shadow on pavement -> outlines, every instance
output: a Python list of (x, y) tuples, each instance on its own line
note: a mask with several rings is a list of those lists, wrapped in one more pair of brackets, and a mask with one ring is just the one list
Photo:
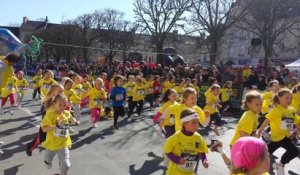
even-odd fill
[(14, 142), (9, 143), (2, 146), (4, 152), (3, 156), (0, 157), (0, 160), (4, 160), (9, 158), (12, 157), (13, 157), (13, 155), (18, 153), (20, 152), (24, 152), (24, 157), (25, 155), (25, 148), (26, 142), (30, 141), (37, 135), (35, 132), (34, 134), (23, 136), (18, 140)]
[(149, 152), (148, 155), (148, 157), (153, 158), (150, 160), (146, 160), (143, 164), (140, 169), (135, 169), (136, 164), (129, 166), (129, 171), (130, 175), (134, 175), (151, 174), (161, 170), (162, 170), (164, 175), (166, 172), (166, 167), (165, 167), (159, 164), (163, 161), (163, 158), (156, 155), (152, 152)]
[(18, 171), (18, 168), (22, 166), (23, 165), (25, 164), (19, 164), (21, 165), (17, 165), (15, 166), (4, 170), (4, 175), (16, 175)]

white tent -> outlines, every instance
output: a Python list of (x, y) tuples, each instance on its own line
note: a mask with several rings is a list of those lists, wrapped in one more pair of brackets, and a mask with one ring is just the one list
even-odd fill
[(289, 70), (300, 70), (300, 58), (295, 61), (295, 62), (285, 65)]

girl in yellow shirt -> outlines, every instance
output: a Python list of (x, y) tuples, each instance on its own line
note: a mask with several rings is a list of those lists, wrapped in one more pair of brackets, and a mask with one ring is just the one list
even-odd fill
[(163, 85), (162, 93), (164, 94), (167, 90), (168, 89), (173, 88), (175, 85), (175, 77), (174, 76), (170, 76), (167, 81), (164, 82)]
[(227, 110), (232, 106), (230, 99), (233, 94), (232, 87), (232, 81), (227, 81), (224, 85), (222, 89), (221, 90), (221, 96), (222, 108), (222, 112), (225, 114), (227, 114)]
[(39, 86), (41, 91), (41, 95), (44, 97), (48, 92), (51, 85), (56, 84), (56, 82), (53, 78), (53, 74), (51, 70), (47, 70), (44, 74), (44, 76), (39, 82)]
[(292, 92), (288, 89), (281, 89), (274, 97), (273, 102), (274, 108), (266, 115), (266, 119), (260, 127), (257, 132), (257, 136), (260, 137), (266, 126), (270, 124), (271, 132), (271, 141), (268, 145), (269, 153), (272, 154), (279, 148), (282, 147), (287, 150), (286, 151), (281, 158), (280, 162), (273, 164), (273, 167), (277, 174), (284, 174), (284, 166), (299, 155), (299, 152), (296, 146), (292, 142), (289, 137), (292, 130), (294, 130), (295, 124), (298, 130), (300, 130), (300, 124), (299, 117), (294, 109), (290, 106), (292, 99)]
[(39, 96), (38, 96), (40, 99), (41, 93), (39, 83), (39, 82), (42, 78), (42, 69), (38, 69), (36, 74), (33, 78), (32, 80), (33, 84), (33, 88), (34, 90), (32, 96), (33, 94), (32, 98), (33, 96), (33, 100), (37, 99), (36, 98), (37, 92)]
[(134, 77), (135, 79), (134, 75), (130, 75), (128, 76), (128, 80), (127, 84), (126, 82), (124, 86), (126, 90), (127, 94), (127, 98), (128, 104), (132, 103), (133, 92), (133, 88), (135, 87)]
[(13, 114), (13, 108), (15, 101), (14, 95), (16, 92), (16, 85), (17, 79), (14, 75), (9, 78), (8, 79), (5, 88), (2, 89), (1, 98), (1, 105), (0, 114), (2, 115), (4, 112), (4, 107), (8, 98), (10, 99), (10, 107), (9, 111), (12, 116)]
[(249, 91), (245, 96), (245, 101), (244, 99), (242, 108), (247, 111), (245, 111), (239, 121), (236, 127), (234, 135), (230, 143), (231, 147), (240, 137), (249, 136), (250, 136), (256, 131), (258, 124), (259, 113), (261, 112), (262, 102), (261, 94), (256, 91)]
[(22, 71), (18, 71), (17, 76), (17, 80), (16, 84), (17, 86), (17, 91), (18, 99), (17, 101), (19, 109), (21, 108), (21, 104), (23, 97), (24, 96), (26, 91), (27, 91), (29, 85), (27, 81), (24, 77), (24, 72)]
[(93, 127), (97, 128), (98, 127), (97, 122), (98, 120), (101, 115), (101, 110), (103, 107), (104, 102), (107, 100), (107, 95), (103, 87), (104, 87), (104, 83), (102, 79), (101, 78), (97, 78), (94, 83), (94, 87), (88, 92), (87, 96), (89, 96), (89, 105), (91, 112), (91, 118), (93, 125)]
[[(89, 81), (88, 82), (89, 77), (86, 73), (84, 76), (83, 74), (82, 81), (82, 97), (86, 96), (86, 95), (92, 87)], [(83, 98), (82, 98), (80, 106), (81, 106), (81, 108), (85, 107), (88, 103), (89, 98), (87, 97)]]
[(147, 86), (146, 93), (146, 99), (150, 104), (150, 108), (154, 107), (153, 106), (153, 91), (154, 93), (153, 85), (154, 77), (155, 76), (151, 75), (150, 74), (149, 79), (146, 83), (146, 88)]
[(218, 130), (218, 127), (220, 127), (222, 123), (219, 112), (218, 108), (221, 108), (219, 97), (221, 88), (220, 87), (219, 85), (215, 84), (210, 87), (210, 92), (208, 93), (206, 93), (206, 105), (203, 109), (209, 111), (210, 116), (211, 114), (211, 119), (214, 120), (214, 126), (215, 124), (214, 131), (218, 137), (220, 134)]
[(132, 91), (133, 93), (133, 97), (132, 102), (128, 104), (128, 119), (132, 115), (134, 108), (137, 107), (137, 112), (138, 116), (140, 116), (144, 104), (144, 100), (146, 91), (146, 87), (142, 82), (142, 81), (141, 77), (137, 76), (136, 78), (136, 82), (135, 86)]
[[(72, 85), (72, 90), (73, 88), (77, 96), (81, 98), (82, 97), (82, 93), (83, 87), (81, 83), (82, 78), (76, 73), (74, 74), (73, 74), (71, 78), (74, 82), (73, 87)], [(73, 101), (74, 115), (77, 120), (80, 121), (80, 105), (81, 101)]]
[[(176, 104), (179, 104), (176, 101), (176, 91), (172, 90), (173, 89), (168, 89), (165, 94), (162, 100), (163, 105), (162, 106), (153, 119), (153, 122), (156, 124), (161, 116), (169, 106)], [(175, 131), (175, 127), (174, 125), (172, 126), (164, 125), (164, 119), (162, 119), (159, 124), (160, 130), (161, 131), (163, 127), (165, 128), (164, 129), (166, 137), (168, 137), (172, 135)]]
[(182, 100), (182, 95), (185, 89), (186, 84), (185, 83), (185, 79), (181, 79), (179, 85), (174, 87), (173, 89), (176, 91), (177, 95), (176, 100), (178, 101), (176, 102), (181, 102)]
[(45, 149), (45, 153), (44, 162), (49, 170), (52, 166), (52, 162), (55, 155), (58, 154), (59, 160), (60, 174), (67, 175), (71, 166), (69, 148), (71, 147), (72, 143), (69, 132), (69, 128), (71, 124), (75, 124), (77, 123), (76, 119), (72, 117), (69, 111), (65, 110), (68, 103), (67, 99), (64, 95), (58, 94), (48, 102), (47, 106), (52, 108), (47, 110), (46, 114), (42, 121), (41, 125), (43, 132), (47, 133), (46, 140), (42, 144)]
[(182, 125), (181, 130), (178, 131), (173, 135), (167, 139), (164, 146), (163, 151), (166, 155), (170, 161), (168, 165), (167, 174), (170, 175), (194, 175), (197, 171), (197, 165), (200, 159), (204, 167), (208, 169), (208, 162), (205, 153), (209, 152), (208, 151), (207, 145), (204, 140), (202, 136), (198, 133), (199, 121), (199, 117), (196, 111), (189, 109), (184, 109), (180, 114), (180, 124)]

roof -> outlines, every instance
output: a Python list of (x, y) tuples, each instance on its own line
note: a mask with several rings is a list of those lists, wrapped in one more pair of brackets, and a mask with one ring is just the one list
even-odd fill
[(49, 24), (44, 21), (28, 21), (30, 20), (26, 21), (26, 23), (23, 23), (20, 28), (25, 29), (36, 30), (45, 29), (47, 26)]
[(0, 26), (0, 28), (4, 28), (10, 30), (15, 36), (19, 38), (19, 34), (20, 28), (18, 27), (14, 27), (4, 26)]

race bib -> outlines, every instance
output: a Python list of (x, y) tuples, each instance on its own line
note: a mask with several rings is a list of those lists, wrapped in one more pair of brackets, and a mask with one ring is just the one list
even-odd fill
[(47, 83), (43, 84), (43, 88), (48, 89), (50, 88), (50, 84), (45, 84)]
[(103, 101), (100, 99), (94, 99), (94, 104), (95, 106), (102, 105), (103, 105)]
[(198, 156), (196, 155), (181, 154), (183, 155), (180, 157), (182, 157), (186, 160), (185, 164), (181, 165), (179, 165), (179, 168), (184, 171), (194, 171), (195, 168), (198, 160)]
[(128, 91), (132, 91), (133, 89), (133, 87), (129, 86), (128, 89)]
[(122, 101), (124, 97), (123, 94), (118, 94), (115, 96), (116, 100), (117, 101)]
[(77, 95), (81, 93), (81, 89), (77, 88), (75, 89), (76, 95)]
[(138, 94), (143, 95), (145, 93), (144, 90), (138, 90), (138, 92), (137, 90)]
[(19, 86), (18, 89), (20, 90), (24, 90), (26, 88), (23, 86)]
[(293, 130), (294, 124), (294, 119), (293, 118), (283, 117), (282, 116), (281, 125), (280, 129), (281, 127), (281, 129), (290, 131)]
[(13, 89), (13, 85), (9, 84), (7, 87), (7, 90), (12, 90)]
[(171, 114), (170, 117), (170, 123), (171, 125), (175, 125), (175, 118), (174, 114)]
[(55, 134), (53, 134), (57, 137), (59, 137), (66, 138), (68, 136), (69, 132), (69, 125), (62, 125), (58, 127), (57, 127), (55, 131)]

